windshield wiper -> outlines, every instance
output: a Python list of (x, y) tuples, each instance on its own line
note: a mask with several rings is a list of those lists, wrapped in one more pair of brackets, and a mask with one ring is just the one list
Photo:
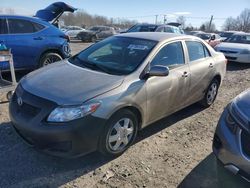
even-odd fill
[(89, 62), (90, 61), (85, 61), (81, 59), (77, 56), (75, 58), (79, 61), (80, 61), (83, 66), (89, 68), (93, 70), (98, 70), (102, 72), (104, 72), (108, 74), (111, 74), (110, 71), (109, 71), (105, 68), (102, 66), (98, 64)]

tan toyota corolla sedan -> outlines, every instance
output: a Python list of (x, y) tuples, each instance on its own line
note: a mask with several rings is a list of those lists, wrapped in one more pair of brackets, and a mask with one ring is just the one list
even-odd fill
[(67, 60), (62, 61), (48, 66), (31, 73), (21, 80), (10, 102), (10, 117), (17, 132), (26, 142), (47, 153), (62, 156), (79, 156), (97, 150), (107, 155), (116, 156), (122, 154), (135, 140), (138, 130), (193, 103), (200, 101), (206, 107), (210, 106), (214, 101), (226, 70), (226, 60), (223, 54), (216, 52), (207, 44), (197, 37), (164, 33), (141, 33), (130, 33), (114, 36), (93, 45)]

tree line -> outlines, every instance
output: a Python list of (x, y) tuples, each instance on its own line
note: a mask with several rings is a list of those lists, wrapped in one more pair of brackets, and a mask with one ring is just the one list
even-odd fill
[(112, 26), (122, 28), (127, 28), (137, 23), (137, 21), (125, 19), (117, 18), (108, 18), (104, 16), (96, 15), (92, 15), (83, 10), (80, 10), (75, 13), (65, 13), (60, 19), (63, 23), (63, 24), (67, 26), (71, 25), (80, 26), (85, 28), (86, 27), (97, 25), (101, 25)]

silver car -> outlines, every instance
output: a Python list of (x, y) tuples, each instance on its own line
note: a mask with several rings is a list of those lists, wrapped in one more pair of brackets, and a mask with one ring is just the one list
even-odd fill
[(249, 120), (250, 114), (250, 89), (249, 89), (239, 95), (228, 104), (221, 116), (217, 126), (213, 141), (213, 151), (216, 156), (223, 166), (234, 174), (237, 174), (241, 176), (249, 182), (250, 182), (250, 125), (250, 118)]
[(97, 150), (107, 155), (117, 156), (123, 153), (134, 141), (138, 131), (150, 124), (191, 104), (200, 101), (206, 108), (214, 102), (219, 87), (226, 71), (226, 60), (223, 54), (216, 52), (207, 44), (197, 37), (164, 33), (142, 33), (127, 33), (111, 37), (95, 44), (67, 60), (50, 65), (29, 74), (21, 80), (10, 102), (10, 118), (17, 133), (28, 143), (43, 151), (55, 155), (67, 157), (82, 155)]

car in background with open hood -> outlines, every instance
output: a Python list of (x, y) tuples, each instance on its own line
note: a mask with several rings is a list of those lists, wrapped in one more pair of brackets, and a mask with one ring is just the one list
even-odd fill
[[(12, 51), (14, 60), (14, 65), (16, 69), (35, 69), (62, 59), (69, 57), (71, 51), (68, 43), (70, 38), (66, 35), (55, 26), (58, 21), (58, 18), (65, 12), (74, 12), (76, 9), (62, 2), (57, 2), (52, 4), (46, 8), (38, 11), (34, 17), (21, 16), (11, 15), (0, 15), (0, 42), (6, 45)], [(5, 70), (9, 69), (9, 63), (0, 63), (0, 70)]]

